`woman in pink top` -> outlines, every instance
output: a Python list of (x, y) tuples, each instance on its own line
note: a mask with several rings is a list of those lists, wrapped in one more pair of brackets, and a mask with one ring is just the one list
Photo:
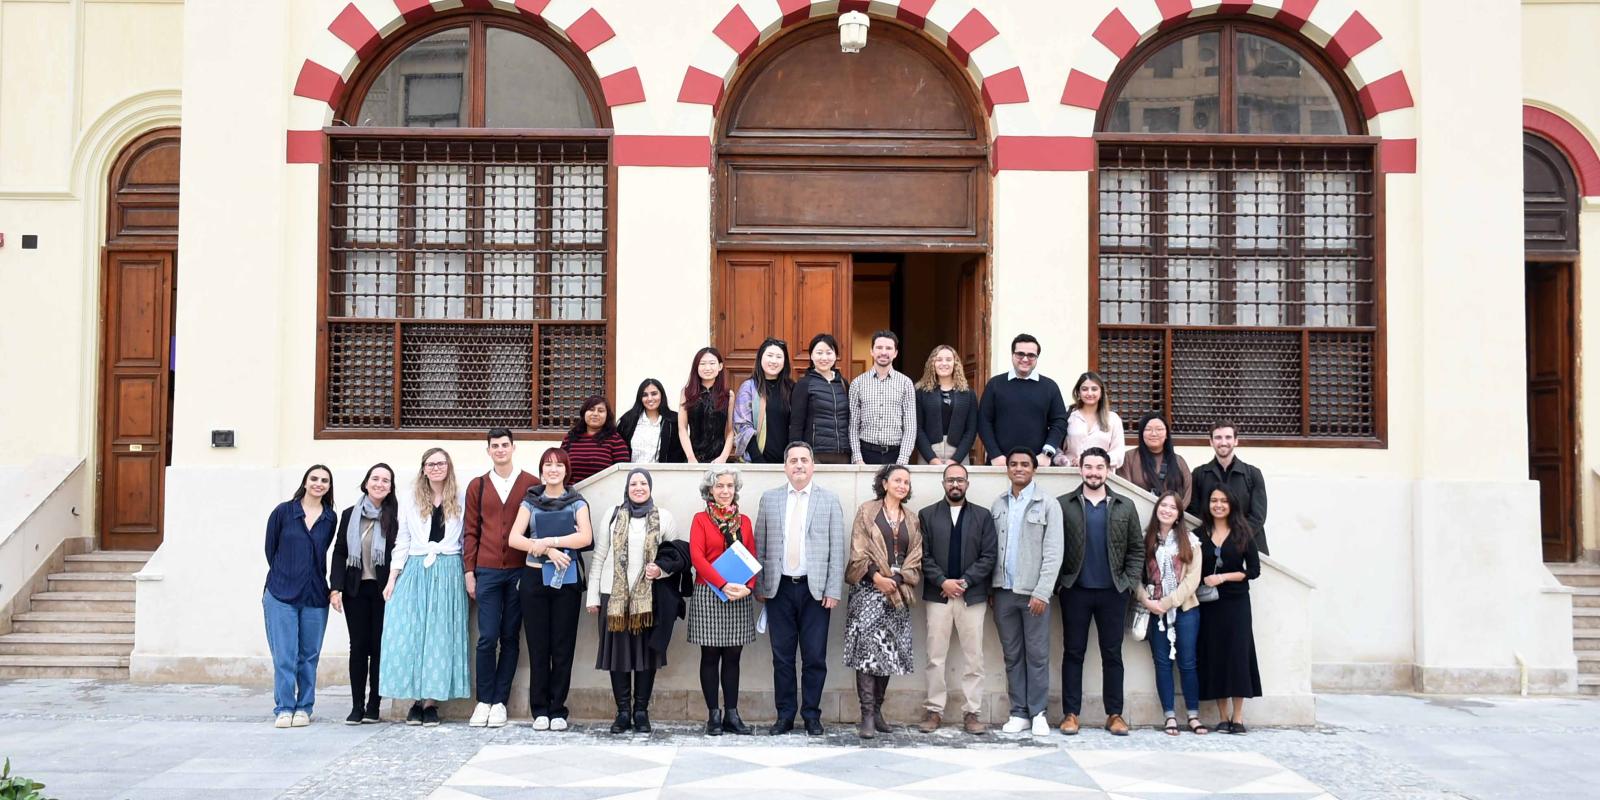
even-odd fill
[(1115, 470), (1122, 466), (1126, 451), (1124, 426), (1119, 416), (1112, 410), (1104, 379), (1096, 372), (1085, 372), (1078, 379), (1072, 391), (1073, 400), (1068, 418), (1068, 430), (1064, 452), (1058, 454), (1054, 460), (1055, 465), (1077, 466), (1079, 454), (1092, 446), (1106, 450), (1110, 457), (1110, 468)]

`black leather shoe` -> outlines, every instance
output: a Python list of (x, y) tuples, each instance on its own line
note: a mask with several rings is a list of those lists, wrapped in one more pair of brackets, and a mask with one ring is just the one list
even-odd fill
[(721, 711), (714, 709), (709, 711), (707, 720), (704, 731), (705, 735), (710, 736), (720, 736), (723, 732), (724, 725)]
[(636, 709), (633, 713), (633, 727), (636, 732), (647, 734), (651, 733), (653, 729), (646, 709)]
[(768, 730), (768, 734), (774, 736), (778, 736), (786, 734), (794, 730), (795, 725), (793, 719), (779, 719), (770, 726)]
[(743, 722), (736, 708), (726, 708), (723, 714), (722, 730), (726, 732), (738, 735), (752, 735), (752, 730), (748, 725)]
[(825, 731), (820, 719), (806, 719), (804, 724), (807, 735), (812, 736), (823, 736)]

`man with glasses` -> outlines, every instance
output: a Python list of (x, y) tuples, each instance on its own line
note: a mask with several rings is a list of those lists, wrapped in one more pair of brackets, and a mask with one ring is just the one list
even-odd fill
[(1009, 372), (995, 375), (987, 383), (979, 408), (979, 435), (993, 466), (1006, 466), (1006, 454), (1020, 447), (1038, 455), (1041, 463), (1049, 464), (1062, 445), (1067, 432), (1068, 415), (1060, 388), (1053, 380), (1037, 373), (1037, 365), (1041, 349), (1037, 339), (1023, 332), (1014, 338), (1011, 345), (1013, 367)]
[(967, 501), (968, 470), (956, 462), (944, 467), (943, 478), (944, 498), (918, 512), (924, 538), (922, 566), (924, 578), (922, 591), (926, 609), (928, 694), (925, 715), (919, 729), (930, 734), (940, 727), (947, 698), (945, 664), (952, 628), (960, 640), (965, 667), (962, 677), (963, 707), (963, 728), (968, 734), (981, 735), (989, 730), (979, 717), (984, 681), (983, 641), (989, 585), (997, 557), (997, 534), (988, 508)]

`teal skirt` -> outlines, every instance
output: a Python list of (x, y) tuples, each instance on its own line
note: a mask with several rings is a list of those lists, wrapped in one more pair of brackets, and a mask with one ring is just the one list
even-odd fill
[(461, 555), (440, 555), (430, 569), (423, 567), (423, 556), (411, 556), (398, 579), (391, 600), (386, 604), (380, 663), (380, 686), (385, 697), (442, 700), (471, 697), (472, 687), (469, 671), (470, 653), (467, 618), (469, 601), (466, 591)]

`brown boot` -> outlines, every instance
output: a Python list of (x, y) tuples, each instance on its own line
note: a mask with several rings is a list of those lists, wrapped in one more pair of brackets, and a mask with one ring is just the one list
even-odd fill
[(858, 724), (858, 735), (862, 740), (875, 738), (876, 732), (874, 725), (876, 682), (874, 676), (861, 671), (856, 671), (856, 687), (860, 709), (860, 720)]
[(1114, 735), (1121, 736), (1125, 736), (1129, 735), (1130, 730), (1128, 725), (1119, 714), (1113, 714), (1108, 717), (1105, 725), (1105, 729)]
[(925, 712), (925, 716), (917, 728), (924, 733), (934, 733), (942, 726), (942, 714), (930, 710)]
[(963, 718), (963, 727), (966, 733), (973, 735), (985, 735), (988, 731), (988, 727), (985, 723), (981, 721), (976, 713), (966, 712)]
[(1077, 714), (1068, 713), (1059, 726), (1060, 733), (1070, 736), (1079, 734), (1080, 727)]

